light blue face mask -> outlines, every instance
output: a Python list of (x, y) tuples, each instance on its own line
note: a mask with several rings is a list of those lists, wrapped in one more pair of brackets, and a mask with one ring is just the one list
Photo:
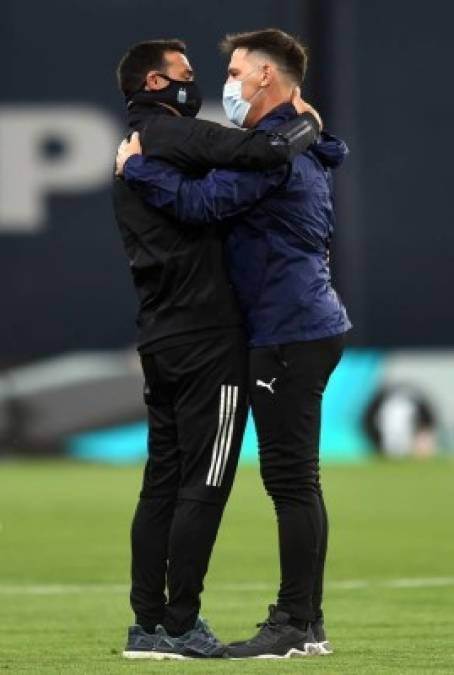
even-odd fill
[[(242, 80), (237, 80), (224, 84), (223, 95), (223, 105), (226, 116), (232, 123), (240, 127), (242, 127), (251, 107), (251, 102), (244, 99), (242, 95), (242, 83), (257, 69), (255, 68)], [(260, 91), (260, 88), (253, 97)]]

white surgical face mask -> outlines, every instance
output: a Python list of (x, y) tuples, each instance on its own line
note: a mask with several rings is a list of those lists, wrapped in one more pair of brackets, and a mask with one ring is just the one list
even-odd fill
[(224, 85), (223, 94), (223, 105), (225, 113), (228, 119), (237, 126), (242, 127), (251, 107), (251, 102), (244, 99), (242, 95), (242, 82), (249, 77), (256, 68), (255, 68), (242, 80), (235, 80)]

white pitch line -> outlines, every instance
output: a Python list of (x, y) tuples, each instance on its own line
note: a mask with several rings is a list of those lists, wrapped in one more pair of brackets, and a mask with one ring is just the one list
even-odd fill
[(7, 595), (52, 595), (75, 594), (79, 594), (91, 592), (100, 593), (128, 593), (128, 586), (120, 584), (26, 584), (21, 585), (15, 584), (16, 585), (0, 584), (0, 594)]
[[(0, 595), (56, 595), (89, 593), (128, 594), (129, 586), (125, 584), (25, 584), (0, 584)], [(326, 588), (330, 590), (348, 591), (375, 588), (402, 589), (449, 587), (454, 586), (454, 577), (413, 577), (382, 580), (340, 580), (326, 583)], [(218, 592), (250, 592), (273, 591), (278, 587), (274, 584), (264, 583), (244, 582), (246, 583), (217, 583), (209, 585), (209, 589)]]
[(437, 587), (445, 587), (454, 585), (454, 577), (432, 577), (427, 578), (406, 578), (389, 580), (386, 587), (393, 588), (407, 588), (411, 589), (414, 588)]

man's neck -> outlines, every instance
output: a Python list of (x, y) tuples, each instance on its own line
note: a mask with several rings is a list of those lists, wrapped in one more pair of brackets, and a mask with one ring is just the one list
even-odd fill
[(285, 103), (290, 103), (292, 92), (286, 87), (279, 87), (273, 92), (268, 92), (263, 96), (263, 100), (257, 100), (256, 104), (249, 114), (246, 119), (247, 122), (246, 127), (251, 128), (255, 126), (270, 112), (279, 106)]

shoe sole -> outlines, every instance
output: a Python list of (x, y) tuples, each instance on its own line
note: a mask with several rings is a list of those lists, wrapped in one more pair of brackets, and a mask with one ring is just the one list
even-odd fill
[(324, 641), (324, 642), (317, 643), (318, 648), (319, 650), (319, 654), (323, 656), (330, 655), (334, 653), (334, 650), (331, 645), (328, 641)]
[(149, 651), (123, 651), (122, 656), (127, 659), (136, 660), (143, 660), (148, 659), (161, 661), (162, 660), (191, 660), (191, 657), (185, 656), (180, 654), (172, 653)]
[(245, 657), (227, 657), (231, 660), (262, 659), (281, 659), (304, 658), (312, 656), (316, 656), (321, 654), (320, 649), (318, 644), (314, 643), (306, 643), (304, 651), (295, 648), (291, 648), (285, 655), (267, 654)]

